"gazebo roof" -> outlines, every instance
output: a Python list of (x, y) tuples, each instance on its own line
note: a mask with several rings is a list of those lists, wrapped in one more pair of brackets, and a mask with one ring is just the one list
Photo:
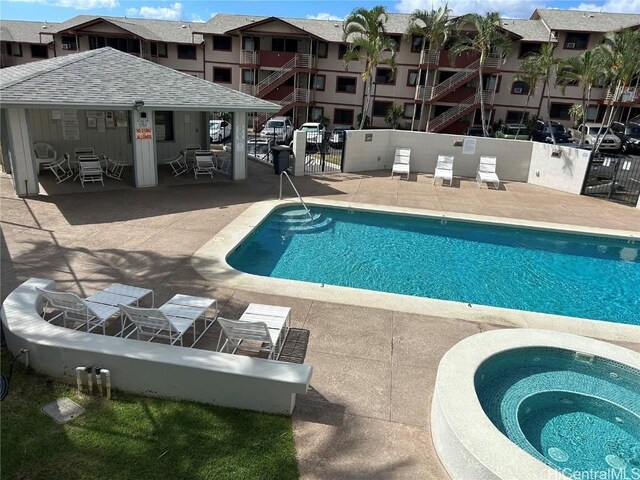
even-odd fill
[(132, 109), (135, 102), (143, 101), (145, 107), (157, 110), (223, 111), (276, 112), (281, 106), (240, 92), (110, 48), (98, 49), (6, 68), (0, 70), (0, 96), (3, 107), (18, 106), (37, 108), (109, 108)]

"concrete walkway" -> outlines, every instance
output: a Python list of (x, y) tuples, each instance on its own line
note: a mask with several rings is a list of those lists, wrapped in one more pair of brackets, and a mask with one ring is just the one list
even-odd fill
[[(7, 175), (0, 175), (2, 233), (0, 247), (2, 299), (23, 280), (33, 276), (56, 279), (59, 287), (87, 295), (117, 281), (155, 289), (157, 302), (164, 302), (177, 292), (218, 298), (222, 316), (237, 317), (251, 301), (291, 306), (293, 326), (309, 334), (305, 362), (314, 366), (311, 392), (300, 398), (293, 418), (301, 479), (438, 479), (447, 477), (434, 452), (429, 431), (429, 409), (437, 365), (443, 354), (459, 340), (495, 326), (452, 319), (305, 300), (292, 296), (269, 297), (253, 292), (226, 287), (224, 280), (213, 284), (201, 278), (189, 264), (192, 254), (253, 202), (276, 198), (277, 178), (265, 167), (251, 164), (249, 181), (235, 184), (225, 181), (179, 185), (137, 190), (124, 185), (103, 191), (99, 185), (86, 186), (85, 192), (27, 199), (15, 198)], [(596, 199), (575, 196), (525, 184), (508, 183), (499, 191), (479, 189), (473, 180), (456, 181), (453, 188), (432, 186), (430, 175), (412, 175), (410, 181), (389, 178), (387, 171), (361, 174), (338, 174), (294, 179), (302, 194), (349, 201), (481, 214), (640, 231), (640, 210)], [(624, 345), (640, 352), (640, 331), (637, 340)]]

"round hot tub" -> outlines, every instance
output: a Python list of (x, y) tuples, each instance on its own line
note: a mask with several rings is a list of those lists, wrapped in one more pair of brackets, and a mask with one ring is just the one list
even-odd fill
[(495, 426), (514, 443), (534, 457), (570, 477), (587, 471), (605, 477), (615, 474), (615, 478), (625, 478), (625, 470), (629, 477), (634, 470), (640, 473), (640, 371), (626, 365), (601, 357), (558, 348), (531, 347), (516, 349), (500, 353), (482, 363), (475, 374), (475, 387), (479, 401), (485, 413)]
[(439, 367), (432, 407), (432, 433), (436, 450), (452, 478), (495, 479), (518, 478), (610, 478), (623, 479), (640, 478), (640, 354), (614, 345), (574, 335), (538, 330), (513, 329), (488, 332), (470, 337), (455, 345), (443, 358)]

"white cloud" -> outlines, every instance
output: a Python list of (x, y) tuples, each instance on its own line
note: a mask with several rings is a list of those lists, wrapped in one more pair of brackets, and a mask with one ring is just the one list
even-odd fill
[(101, 9), (113, 9), (119, 6), (118, 0), (8, 0), (10, 1), (22, 3), (29, 3), (40, 4), (50, 6), (72, 8), (78, 10)]
[(315, 15), (307, 15), (307, 19), (326, 20), (341, 21), (344, 19), (342, 18), (337, 16), (329, 13), (319, 13)]
[(159, 7), (143, 6), (139, 8), (128, 8), (126, 12), (128, 16), (139, 16), (143, 18), (166, 20), (179, 20), (182, 18), (183, 10), (183, 5), (177, 2), (167, 7)]
[(517, 18), (529, 18), (534, 9), (544, 7), (544, 2), (540, 0), (535, 0), (531, 2), (525, 2), (510, 0), (459, 0), (455, 2), (444, 0), (406, 0), (401, 0), (394, 5), (397, 11), (403, 13), (410, 13), (417, 9), (423, 9), (429, 11), (433, 8), (436, 9), (448, 2), (449, 9), (452, 9), (452, 15), (463, 15), (467, 13), (476, 13), (483, 14), (487, 12), (496, 11), (500, 12), (502, 17)]
[(612, 13), (627, 13), (640, 14), (640, 0), (627, 0), (623, 2), (610, 0), (606, 0), (605, 2), (599, 4), (591, 3), (582, 3), (576, 7), (572, 8), (572, 10), (591, 11), (599, 12), (600, 11)]

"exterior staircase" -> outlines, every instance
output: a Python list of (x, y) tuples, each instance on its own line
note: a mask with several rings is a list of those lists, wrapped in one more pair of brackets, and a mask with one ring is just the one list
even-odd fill
[[(428, 103), (436, 102), (445, 96), (471, 80), (478, 76), (478, 71), (480, 60), (478, 59), (457, 73), (443, 81), (433, 87), (427, 86), (423, 86), (419, 88), (416, 94), (416, 100), (422, 100), (423, 96)], [(483, 68), (489, 70), (499, 67), (500, 57), (491, 56), (486, 58)]]
[(485, 106), (494, 104), (495, 91), (491, 90), (483, 90), (485, 91), (475, 93), (451, 108), (442, 114), (429, 121), (428, 128), (428, 132), (438, 132), (462, 117), (463, 116), (471, 112), (480, 106), (480, 95), (482, 95)]
[(309, 54), (296, 54), (295, 56), (256, 85), (242, 85), (242, 91), (257, 97), (262, 98), (279, 86), (301, 69), (313, 69), (313, 56)]

